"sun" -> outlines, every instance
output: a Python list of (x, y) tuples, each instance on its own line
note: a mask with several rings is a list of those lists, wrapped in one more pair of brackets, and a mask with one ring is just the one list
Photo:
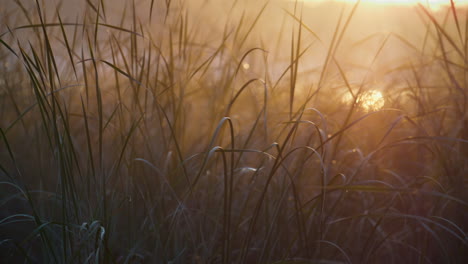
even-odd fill
[(368, 111), (376, 111), (381, 109), (384, 105), (385, 101), (381, 92), (376, 90), (372, 90), (364, 92), (360, 97), (359, 97), (357, 101), (361, 106), (363, 108)]
[[(363, 110), (367, 112), (380, 110), (384, 105), (385, 104), (385, 100), (381, 92), (377, 90), (369, 90), (364, 92), (359, 95), (356, 101), (357, 105)], [(343, 96), (342, 101), (343, 102), (347, 104), (353, 103), (355, 101), (354, 100), (351, 94), (348, 93)]]

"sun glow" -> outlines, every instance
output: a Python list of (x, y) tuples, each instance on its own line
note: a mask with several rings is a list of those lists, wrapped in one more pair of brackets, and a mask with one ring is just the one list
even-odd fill
[[(361, 95), (359, 95), (356, 101), (357, 105), (361, 108), (366, 111), (375, 111), (379, 110), (384, 106), (385, 102), (384, 98), (381, 92), (376, 90), (371, 90), (363, 92)], [(349, 93), (347, 93), (347, 94), (343, 96), (342, 101), (347, 104), (353, 103), (354, 101), (353, 96)]]

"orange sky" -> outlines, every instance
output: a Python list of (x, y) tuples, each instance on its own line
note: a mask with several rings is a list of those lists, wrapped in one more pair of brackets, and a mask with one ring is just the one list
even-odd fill
[[(429, 6), (432, 8), (439, 8), (442, 6), (446, 5), (450, 5), (450, 0), (361, 0), (362, 5), (363, 4), (368, 3), (376, 4), (391, 5), (415, 5), (419, 3)], [(351, 3), (355, 3), (359, 0), (302, 0), (303, 2), (312, 3), (316, 2), (317, 3), (329, 1), (347, 2)], [(468, 5), (468, 0), (454, 0), (455, 5)]]

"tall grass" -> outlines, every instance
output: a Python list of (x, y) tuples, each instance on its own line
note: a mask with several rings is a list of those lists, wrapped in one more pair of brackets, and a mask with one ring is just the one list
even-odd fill
[[(0, 110), (0, 238), (1, 258), (9, 263), (421, 263), (465, 263), (468, 259), (468, 192), (468, 108), (468, 23), (466, 11), (451, 5), (437, 13), (421, 5), (412, 10), (423, 26), (423, 39), (416, 42), (396, 32), (371, 34), (357, 41), (353, 40), (353, 23), (361, 3), (351, 6), (337, 5), (342, 10), (324, 34), (321, 25), (308, 24), (308, 8), (300, 3), (231, 1), (221, 3), (185, 1), (61, 1), (57, 3), (16, 0), (0, 12)], [(365, 110), (360, 97), (379, 84), (386, 99), (384, 109)], [(390, 43), (404, 46), (407, 56), (382, 64), (382, 59), (394, 54)], [(368, 54), (361, 62), (347, 57), (351, 54)], [(351, 100), (341, 100), (346, 93)]]

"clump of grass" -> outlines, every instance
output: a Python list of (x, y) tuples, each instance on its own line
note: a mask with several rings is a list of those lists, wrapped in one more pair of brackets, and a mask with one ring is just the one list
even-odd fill
[[(466, 56), (467, 50), (466, 15), (452, 4), (442, 18), (421, 5), (414, 11), (426, 27), (422, 47), (395, 33), (386, 34), (377, 45), (370, 44), (380, 33), (352, 43), (353, 21), (360, 3), (344, 9), (330, 29), (330, 38), (320, 36), (306, 18), (307, 8), (299, 3), (289, 4), (266, 1), (260, 4), (237, 1), (228, 6), (204, 5), (190, 1), (125, 1), (113, 3), (97, 0), (77, 5), (72, 16), (65, 8), (70, 1), (59, 2), (57, 6), (40, 2), (14, 1), (0, 27), (0, 109), (0, 210), (1, 258), (11, 262), (42, 263), (203, 263), (208, 262), (237, 263), (462, 263), (467, 260), (467, 151), (468, 137)], [(379, 61), (388, 51), (391, 40), (405, 45), (412, 57), (378, 68)], [(385, 98), (384, 109), (363, 108), (363, 99), (372, 94), (377, 84)], [(365, 49), (371, 65), (362, 65), (346, 60), (344, 53)], [(268, 18), (273, 14), (282, 17), (281, 30), (273, 36)], [(204, 17), (217, 7), (220, 15)], [(322, 62), (309, 67), (310, 60)]]

